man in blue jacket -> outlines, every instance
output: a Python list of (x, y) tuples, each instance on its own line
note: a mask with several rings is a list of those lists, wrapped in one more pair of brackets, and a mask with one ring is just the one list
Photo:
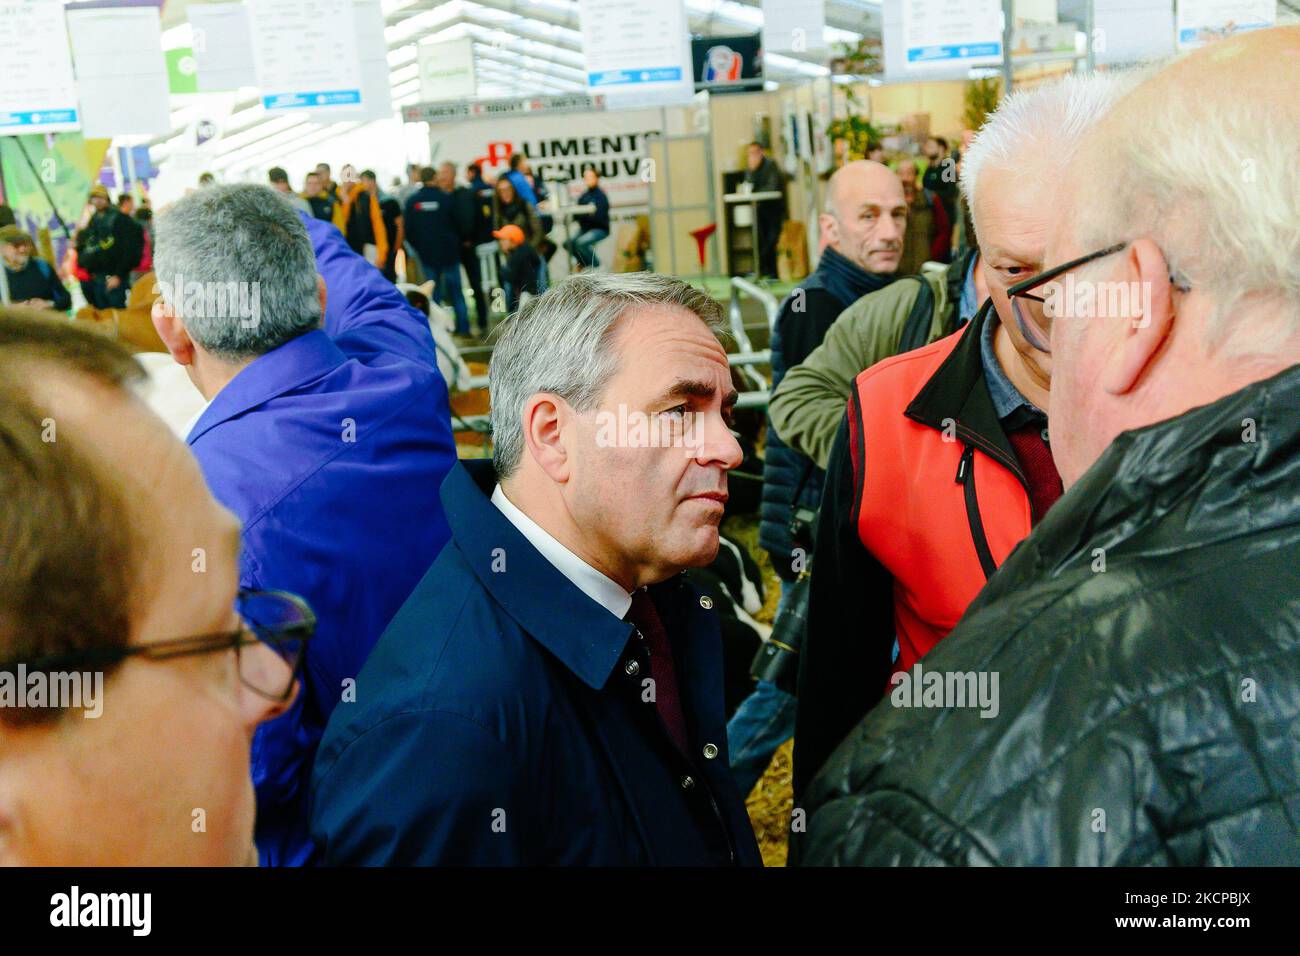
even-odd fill
[(683, 569), (708, 564), (716, 554), (729, 472), (743, 456), (727, 424), (736, 398), (725, 354), (715, 338), (721, 310), (710, 297), (673, 278), (646, 273), (611, 275), (588, 273), (562, 281), (505, 322), (490, 368), (495, 461), (458, 464), (441, 487), (453, 538), (385, 633), (358, 681), (357, 702), (335, 709), (313, 772), (313, 835), (327, 864), (654, 865), (757, 865), (760, 858), (743, 802), (727, 766), (720, 628), (710, 600), (684, 580)]
[[(303, 691), (289, 712), (259, 729), (251, 755), (258, 802), (257, 840), (264, 865), (297, 865), (308, 859), (307, 802), (310, 766), (326, 720), (337, 703), (355, 698), (355, 679), (382, 631), (443, 546), (449, 533), (436, 488), (455, 461), (447, 397), (427, 323), (379, 272), (353, 252), (333, 225), (301, 215), (265, 186), (231, 185), (196, 191), (158, 217), (156, 260), (162, 298), (154, 311), (154, 325), (173, 356), (209, 403), (187, 437), (214, 495), (244, 522), (240, 586), (291, 591), (306, 597), (320, 620), (305, 662)], [(204, 555), (185, 555), (201, 573)]]
[(438, 172), (430, 166), (420, 170), (424, 185), (407, 200), (404, 212), (407, 238), (417, 253), (426, 277), (435, 281), (434, 298), (441, 304), (450, 304), (454, 310), (456, 335), (468, 336), (470, 331), (467, 306), (464, 296), (460, 272), (461, 265), (460, 254), (462, 240), (470, 234), (472, 224), (467, 215), (458, 218), (453, 192), (455, 188), (454, 170)]

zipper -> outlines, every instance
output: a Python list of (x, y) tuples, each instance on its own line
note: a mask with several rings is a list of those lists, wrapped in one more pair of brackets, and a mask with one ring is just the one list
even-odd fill
[(969, 526), (978, 558), (986, 580), (997, 570), (997, 564), (992, 555), (985, 531), (980, 512), (973, 471), (974, 445), (967, 444), (960, 460), (955, 480), (964, 487), (964, 496)]

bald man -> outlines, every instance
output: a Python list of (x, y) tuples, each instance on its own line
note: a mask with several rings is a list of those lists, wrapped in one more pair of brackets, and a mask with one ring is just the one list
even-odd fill
[[(771, 343), (773, 386), (780, 382), (787, 368), (800, 363), (819, 345), (832, 323), (850, 304), (890, 283), (899, 264), (907, 213), (903, 190), (897, 176), (882, 164), (861, 159), (841, 167), (829, 180), (825, 207), (818, 219), (823, 247), (817, 270), (792, 291), (780, 308)], [(812, 542), (793, 538), (790, 527), (795, 511), (817, 511), (823, 475), (808, 458), (785, 445), (768, 423), (759, 545), (768, 551), (787, 592), (806, 565)], [(762, 772), (776, 747), (793, 733), (793, 699), (769, 682), (761, 682), (753, 696), (742, 704), (728, 729), (734, 765), (745, 793)]]
[[(809, 790), (805, 862), (812, 864), (1206, 866), (1300, 866), (1297, 727), (1300, 721), (1300, 414), (1300, 265), (1294, 252), (1300, 190), (1293, 132), (1300, 127), (1294, 80), (1300, 65), (1300, 27), (1258, 30), (1218, 41), (1170, 65), (1123, 98), (1094, 128), (1067, 167), (1046, 235), (1043, 269), (1006, 289), (1023, 337), (1051, 353), (1051, 444), (1068, 492), (995, 574), (945, 643), (926, 658), (925, 690), (905, 681), (851, 735)], [(949, 698), (956, 676), (979, 700)]]

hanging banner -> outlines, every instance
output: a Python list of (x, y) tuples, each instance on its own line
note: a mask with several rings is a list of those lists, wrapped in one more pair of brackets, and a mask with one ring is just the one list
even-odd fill
[(384, 17), (379, 0), (357, 0), (353, 5), (355, 43), (360, 64), (362, 102), (360, 107), (330, 111), (328, 115), (310, 118), (324, 122), (377, 120), (394, 118), (387, 54), (388, 50), (384, 32)]
[(825, 0), (762, 0), (763, 21), (762, 42), (763, 48), (770, 52), (790, 52), (799, 53), (825, 49), (824, 33), (825, 27)]
[(662, 113), (658, 110), (574, 113), (565, 116), (561, 125), (551, 115), (500, 117), (491, 124), (474, 121), (441, 124), (431, 130), (430, 141), (433, 165), (450, 159), (461, 169), (469, 162), (478, 162), (489, 180), (508, 169), (508, 158), (514, 151), (527, 155), (533, 174), (552, 184), (567, 179), (572, 193), (581, 192), (581, 169), (589, 164), (596, 168), (612, 206), (642, 205), (648, 201), (647, 139), (662, 135)]
[(443, 101), (474, 98), (477, 92), (473, 45), (473, 38), (465, 37), (444, 42), (419, 44), (416, 51), (419, 69), (421, 100), (425, 102)]
[(1098, 64), (1128, 64), (1164, 58), (1173, 54), (1175, 46), (1175, 29), (1173, 7), (1170, 0), (1094, 0), (1092, 40), (1093, 55)]
[(197, 67), (197, 83), (199, 91), (208, 92), (233, 90), (255, 84), (255, 73), (248, 10), (242, 2), (190, 4), (186, 11), (192, 34), (192, 45)]
[(999, 66), (1002, 58), (1002, 5), (1000, 0), (884, 0), (882, 11), (882, 36), (885, 53), (886, 77), (892, 80), (956, 78), (965, 76), (971, 67)]
[(7, 0), (4, 11), (4, 29), (0, 31), (0, 135), (21, 133), (75, 130), (80, 126), (76, 87), (64, 16), (62, 0)]
[(163, 135), (171, 132), (167, 63), (162, 48), (160, 10), (155, 3), (103, 1), (68, 6), (66, 15), (82, 114), (82, 133), (87, 137), (109, 137), (134, 134)]
[(362, 105), (361, 69), (351, 0), (248, 0), (254, 63), (263, 108), (272, 113), (300, 110), (332, 114), (337, 111), (355, 110)]
[(402, 109), (402, 119), (406, 122), (442, 123), (470, 119), (487, 119), (503, 116), (598, 111), (607, 108), (604, 96), (594, 96), (584, 93), (573, 93), (521, 98), (505, 98), (485, 100), (450, 102), (425, 102), (408, 105)]
[(725, 37), (694, 37), (691, 42), (695, 91), (707, 90), (712, 94), (739, 92), (760, 92), (764, 89), (763, 68), (763, 52), (760, 41), (761, 34)]
[(588, 87), (592, 93), (605, 93), (614, 105), (665, 105), (688, 102), (693, 98), (686, 14), (683, 0), (580, 0), (579, 15), (584, 53), (587, 61)]
[(1177, 43), (1180, 50), (1192, 49), (1233, 33), (1269, 27), (1276, 23), (1276, 0), (1177, 0)]

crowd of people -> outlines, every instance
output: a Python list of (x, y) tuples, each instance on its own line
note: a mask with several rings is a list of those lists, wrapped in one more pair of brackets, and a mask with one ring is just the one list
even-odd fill
[[(520, 155), (494, 184), (475, 166), (412, 169), (398, 191), (381, 192), (372, 173), (317, 167), (298, 196), (281, 169), (265, 185), (208, 183), (157, 214), (147, 246), (160, 291), (150, 324), (204, 402), (181, 442), (136, 395), (141, 369), (122, 343), (29, 307), (0, 315), (0, 863), (30, 864), (760, 865), (745, 796), (780, 744), (794, 737), (794, 864), (1299, 864), (1300, 458), (1300, 173), (1293, 159), (1300, 104), (1276, 61), (1300, 56), (1300, 27), (1237, 35), (1155, 69), (1073, 76), (1008, 96), (961, 154), (959, 192), (869, 159), (843, 164), (828, 181), (818, 268), (783, 301), (774, 326), (760, 543), (780, 577), (787, 662), (728, 715), (718, 607), (685, 573), (716, 560), (732, 474), (745, 460), (719, 302), (676, 277), (599, 270), (593, 247), (609, 226), (594, 170), (585, 175), (593, 215), (571, 246), (586, 270), (550, 285), (540, 187)], [(489, 370), (492, 458), (459, 460), (429, 324), (393, 283), (405, 248), (468, 333), (463, 267), (485, 328), (477, 248), (496, 238), (510, 315), (497, 329)], [(117, 301), (142, 258), (104, 192), (77, 245), (98, 301)], [(64, 699), (14, 707), (14, 675), (66, 689), (97, 673), (104, 679), (102, 714)], [(59, 307), (21, 236), (4, 227), (0, 250), (28, 305)], [(904, 272), (910, 235), (932, 256), (965, 206), (972, 222), (942, 271)], [(255, 287), (257, 306), (237, 315), (187, 291)]]

